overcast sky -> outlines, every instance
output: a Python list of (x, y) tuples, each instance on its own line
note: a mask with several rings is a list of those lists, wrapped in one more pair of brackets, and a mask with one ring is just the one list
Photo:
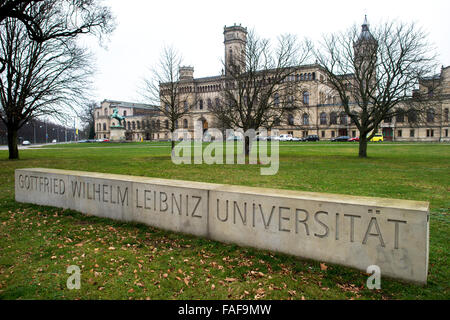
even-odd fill
[(294, 34), (301, 38), (307, 37), (315, 41), (320, 40), (322, 35), (332, 32), (345, 30), (355, 24), (362, 24), (366, 13), (370, 24), (376, 24), (386, 20), (396, 19), (406, 22), (415, 22), (429, 33), (429, 40), (436, 46), (439, 56), (439, 63), (446, 66), (450, 65), (450, 18), (450, 1), (446, 0), (415, 1), (395, 0), (360, 1), (348, 0), (333, 1), (325, 0), (258, 0), (236, 0), (216, 1), (192, 0), (188, 1), (176, 0), (159, 1), (139, 0), (106, 0), (105, 4), (110, 6), (117, 20), (117, 28), (103, 48), (94, 41), (84, 42), (95, 53), (97, 71), (94, 81), (93, 99), (99, 102), (106, 99), (136, 102), (143, 101), (137, 90), (142, 84), (142, 80), (150, 67), (156, 64), (164, 45), (172, 45), (182, 53), (185, 65), (190, 65), (195, 68), (194, 77), (219, 75), (222, 68), (221, 61), (224, 53), (223, 40), (223, 28), (235, 23), (255, 30), (259, 36), (275, 40), (278, 35), (286, 33)]

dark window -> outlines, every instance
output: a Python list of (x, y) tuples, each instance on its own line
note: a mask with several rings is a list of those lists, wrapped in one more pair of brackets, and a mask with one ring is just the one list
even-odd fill
[(355, 138), (356, 136), (356, 132), (354, 129), (352, 132), (352, 137)]
[(127, 111), (125, 109), (123, 112), (123, 116), (127, 116)]
[(184, 111), (187, 112), (189, 108), (188, 105), (187, 101), (184, 101)]
[(340, 124), (346, 125), (347, 123), (347, 116), (345, 112), (341, 112), (340, 117)]
[(330, 124), (333, 125), (337, 124), (337, 114), (336, 112), (332, 112), (330, 115)]
[(320, 115), (320, 124), (322, 125), (326, 125), (327, 123), (327, 116), (325, 112), (322, 112)]
[(444, 110), (444, 121), (447, 122), (449, 121), (449, 109), (447, 108), (445, 109)]
[(203, 99), (199, 100), (199, 109), (202, 110), (203, 110), (203, 100), (201, 100)]
[(103, 123), (103, 131), (106, 131), (106, 123)]
[(169, 121), (167, 120), (165, 120), (165, 128), (168, 129), (169, 129)]
[(332, 138), (333, 137), (335, 137), (335, 132), (333, 130), (331, 133)]
[(277, 108), (279, 105), (279, 95), (277, 92), (274, 96), (274, 103)]
[(294, 117), (291, 113), (289, 116), (288, 114), (288, 124), (290, 125), (294, 125)]
[(402, 130), (398, 130), (397, 136), (400, 137), (402, 137)]
[(434, 109), (428, 109), (427, 112), (427, 122), (434, 122), (435, 116), (435, 114)]
[(415, 131), (416, 130), (412, 129), (410, 131), (410, 137), (414, 137), (415, 135)]
[(134, 121), (132, 123), (132, 129), (135, 130), (136, 129), (136, 125)]
[(427, 137), (434, 137), (434, 130), (430, 129), (427, 129)]
[(449, 130), (447, 129), (445, 129), (445, 137), (448, 137), (448, 134)]
[(310, 97), (309, 92), (304, 92), (303, 95), (303, 102), (305, 105), (309, 105), (309, 99)]
[(189, 120), (185, 119), (183, 121), (183, 126), (186, 130), (188, 127), (188, 121)]
[(396, 116), (396, 122), (399, 123), (403, 123), (404, 121), (404, 113), (401, 109), (398, 114)]
[(304, 115), (303, 113), (303, 125), (309, 125), (309, 115), (305, 113)]
[(408, 113), (408, 122), (412, 123), (417, 121), (417, 114), (415, 110), (410, 110)]
[(212, 100), (210, 99), (207, 100), (207, 105), (208, 109), (211, 109), (212, 107)]
[(324, 138), (325, 136), (325, 131), (321, 131), (321, 137)]
[(140, 130), (141, 129), (140, 122), (141, 121), (137, 121), (137, 129)]

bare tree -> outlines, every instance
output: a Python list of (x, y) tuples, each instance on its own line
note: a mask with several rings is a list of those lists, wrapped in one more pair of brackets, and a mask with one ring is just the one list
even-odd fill
[(360, 133), (359, 152), (359, 157), (367, 157), (367, 142), (371, 140), (378, 130), (382, 121), (405, 112), (419, 116), (425, 113), (430, 107), (430, 101), (427, 94), (416, 90), (420, 79), (432, 74), (436, 68), (433, 49), (427, 41), (425, 33), (413, 24), (408, 24), (393, 22), (386, 23), (370, 30), (366, 18), (361, 31), (355, 26), (343, 33), (338, 33), (325, 37), (321, 47), (314, 52), (319, 63), (323, 68), (327, 76), (324, 82), (337, 92), (341, 105), (341, 109), (357, 127)]
[[(26, 31), (30, 39), (40, 43), (52, 39), (74, 38), (81, 34), (93, 34), (101, 38), (103, 35), (111, 33), (115, 27), (115, 23), (109, 8), (101, 5), (102, 0), (3, 0), (0, 6), (0, 24), (7, 18), (18, 20), (26, 27)], [(6, 62), (4, 57), (0, 55), (0, 73), (4, 71), (6, 67)]]
[[(295, 81), (296, 67), (303, 63), (309, 56), (309, 45), (305, 40), (305, 44), (299, 44), (295, 37), (289, 35), (279, 36), (277, 48), (273, 49), (269, 40), (260, 38), (252, 31), (248, 33), (245, 49), (241, 54), (237, 54), (231, 62), (224, 62), (226, 73), (221, 94), (221, 102), (212, 107), (212, 112), (220, 123), (226, 128), (241, 129), (245, 132), (250, 129), (257, 130), (261, 128), (270, 129), (274, 126), (279, 125), (286, 118), (286, 114), (303, 106), (303, 102), (295, 98), (299, 88), (300, 82)], [(248, 155), (250, 151), (250, 137), (245, 136), (245, 154)]]
[[(160, 57), (159, 63), (151, 70), (151, 77), (144, 79), (144, 89), (142, 94), (146, 100), (148, 100), (159, 110), (161, 115), (167, 118), (170, 132), (174, 132), (178, 127), (179, 120), (190, 112), (193, 101), (189, 102), (189, 93), (183, 93), (180, 89), (180, 73), (179, 69), (182, 63), (181, 55), (172, 47), (164, 47)], [(172, 150), (174, 150), (175, 144), (175, 136), (172, 139)]]
[(43, 42), (30, 41), (25, 26), (14, 19), (6, 19), (0, 29), (0, 55), (6, 58), (6, 69), (0, 76), (0, 100), (1, 104), (0, 119), (7, 126), (9, 154), (9, 159), (18, 159), (17, 132), (28, 120), (42, 116), (60, 118), (65, 116), (64, 109), (69, 109), (82, 104), (88, 84), (87, 79), (91, 72), (88, 53), (76, 46), (75, 39), (54, 39)]
[(81, 106), (81, 112), (79, 117), (83, 125), (84, 132), (87, 132), (88, 139), (94, 139), (95, 137), (95, 110), (97, 107), (97, 103), (93, 101), (91, 101)]

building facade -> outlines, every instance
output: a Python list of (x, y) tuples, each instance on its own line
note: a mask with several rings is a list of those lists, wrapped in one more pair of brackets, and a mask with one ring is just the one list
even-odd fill
[[(299, 83), (299, 89), (292, 98), (301, 102), (302, 107), (287, 113), (286, 118), (276, 129), (282, 134), (290, 134), (295, 137), (305, 137), (309, 135), (318, 135), (320, 139), (327, 140), (340, 136), (358, 137), (359, 133), (357, 128), (342, 110), (337, 93), (324, 81), (326, 74), (318, 64), (295, 66), (295, 72), (286, 80)], [(217, 126), (217, 121), (211, 110), (215, 104), (221, 103), (228, 67), (244, 59), (235, 59), (244, 53), (247, 39), (247, 30), (241, 26), (224, 27), (225, 69), (221, 75), (199, 78), (194, 78), (194, 68), (189, 66), (180, 67), (180, 78), (178, 86), (179, 93), (185, 96), (190, 109), (188, 114), (179, 120), (176, 127), (193, 131), (195, 122), (200, 121), (204, 130)], [(419, 90), (432, 96), (436, 93), (436, 102), (426, 116), (425, 120), (419, 123), (413, 119), (408, 119), (408, 113), (399, 115), (391, 119), (385, 119), (381, 124), (379, 130), (387, 141), (417, 141), (440, 142), (449, 141), (450, 75), (450, 67), (442, 68), (440, 74), (419, 81)], [(146, 140), (167, 140), (171, 138), (168, 122), (154, 106), (116, 101), (105, 100), (98, 109), (96, 116), (96, 132), (98, 138), (109, 138), (109, 128), (113, 121), (109, 117), (114, 107), (119, 107), (119, 114), (126, 116), (127, 140), (137, 141)], [(376, 46), (371, 37), (367, 22), (362, 25), (361, 43), (355, 43), (355, 55), (363, 48)]]

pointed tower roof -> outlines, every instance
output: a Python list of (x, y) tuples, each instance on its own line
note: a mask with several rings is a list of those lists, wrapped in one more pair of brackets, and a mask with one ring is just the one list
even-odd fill
[(357, 42), (366, 41), (375, 41), (375, 39), (371, 33), (369, 29), (368, 18), (367, 20), (367, 15), (365, 15), (364, 23), (363, 23), (361, 27), (362, 27), (361, 33), (359, 37)]

